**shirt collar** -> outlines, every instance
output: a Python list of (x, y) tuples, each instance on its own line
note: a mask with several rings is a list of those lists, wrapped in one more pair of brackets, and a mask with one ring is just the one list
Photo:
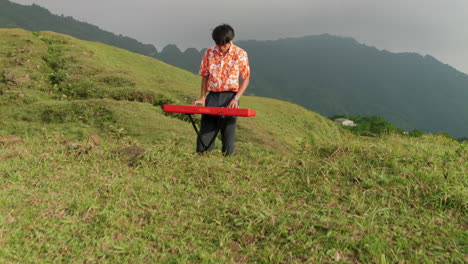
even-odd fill
[[(231, 42), (231, 45), (228, 51), (229, 52), (225, 55), (229, 55), (228, 54), (231, 55), (234, 53), (234, 49), (237, 47), (234, 45), (235, 44)], [(216, 44), (213, 48), (213, 50), (217, 51), (218, 53), (222, 54), (222, 53), (219, 49), (219, 48)]]

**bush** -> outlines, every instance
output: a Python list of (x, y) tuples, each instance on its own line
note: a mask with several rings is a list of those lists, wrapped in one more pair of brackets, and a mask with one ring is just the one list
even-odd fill
[(52, 70), (56, 71), (60, 69), (64, 69), (67, 64), (68, 61), (66, 57), (62, 56), (60, 52), (54, 52), (46, 54), (42, 57), (43, 59)]
[(353, 121), (356, 125), (355, 127), (351, 127), (345, 126), (343, 127), (349, 130), (353, 133), (357, 135), (364, 136), (380, 136), (378, 135), (393, 133), (398, 132), (402, 132), (402, 130), (396, 127), (391, 123), (376, 115), (371, 116), (367, 116), (361, 117), (362, 116), (344, 115), (334, 115), (330, 119), (334, 120), (338, 118), (343, 118), (348, 119)]
[(113, 98), (111, 99), (122, 101), (120, 100), (135, 101), (140, 102), (153, 103), (156, 98), (156, 94), (152, 91), (146, 90), (140, 90), (128, 87), (120, 87), (116, 88), (112, 88), (109, 92), (108, 90), (106, 97)]
[(97, 98), (101, 98), (105, 97), (105, 93), (102, 88), (98, 87), (92, 80), (86, 80), (68, 84), (63, 84), (59, 87), (58, 91), (64, 95), (72, 99), (84, 99)]
[(54, 38), (47, 36), (40, 38), (47, 44), (48, 48), (48, 53), (41, 57), (50, 68), (52, 72), (49, 77), (50, 83), (53, 85), (57, 85), (65, 81), (66, 77), (66, 70), (69, 65), (75, 62), (73, 58), (62, 55), (62, 45), (67, 42), (58, 38)]
[(47, 106), (42, 111), (40, 115), (40, 119), (44, 122), (49, 123), (57, 123), (80, 122), (99, 126), (103, 126), (110, 123), (116, 123), (117, 119), (115, 113), (105, 105), (103, 103), (95, 102), (74, 102), (72, 103), (59, 105)]
[(449, 139), (454, 140), (456, 141), (457, 139), (449, 134), (445, 132), (441, 132), (436, 134), (437, 136), (441, 136), (446, 138)]
[(57, 69), (59, 70), (55, 71), (49, 75), (49, 79), (51, 84), (53, 85), (57, 85), (65, 81), (66, 77), (66, 71), (62, 69)]
[(163, 95), (158, 95), (153, 101), (153, 106), (158, 106), (162, 108), (163, 108), (164, 104), (176, 104), (176, 101), (173, 99)]
[(424, 135), (425, 133), (424, 131), (420, 130), (413, 130), (409, 132), (408, 135), (412, 137), (420, 137)]
[(133, 88), (125, 87), (118, 87), (112, 89), (108, 92), (108, 96), (112, 99), (120, 101), (127, 100), (129, 100), (129, 94), (132, 89)]
[[(178, 104), (178, 101), (175, 100), (171, 98), (167, 97), (163, 95), (158, 95), (153, 102), (153, 106), (163, 108), (165, 104)], [(190, 122), (190, 118), (186, 114), (174, 113), (163, 113), (167, 116), (178, 119), (184, 121)], [(197, 115), (196, 115), (192, 117), (195, 123), (200, 124), (202, 118)]]
[(128, 100), (131, 101), (136, 101), (140, 102), (153, 103), (156, 98), (156, 96), (154, 92), (146, 90), (137, 90), (133, 89), (129, 91)]

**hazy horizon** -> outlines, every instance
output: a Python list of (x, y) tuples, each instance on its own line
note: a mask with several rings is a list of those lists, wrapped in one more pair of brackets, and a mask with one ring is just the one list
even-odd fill
[(182, 50), (193, 47), (199, 50), (213, 45), (210, 36), (212, 28), (221, 23), (230, 23), (236, 30), (236, 40), (273, 40), (284, 38), (326, 34), (353, 38), (363, 44), (392, 52), (415, 52), (424, 55), (430, 55), (464, 73), (468, 73), (468, 29), (462, 25), (468, 25), (468, 0), (452, 0), (444, 2), (436, 0), (396, 0), (391, 2), (374, 0), (292, 0), (287, 2), (276, 0), (260, 0), (254, 1), (240, 0), (230, 5), (211, 0), (187, 1), (162, 1), (136, 0), (131, 2), (122, 0), (100, 0), (96, 1), (84, 0), (78, 2), (58, 0), (9, 0), (17, 3), (30, 5), (34, 3), (48, 9), (54, 14), (68, 16), (98, 26), (102, 29), (134, 38), (141, 42), (154, 45), (160, 52), (167, 44), (175, 44)]

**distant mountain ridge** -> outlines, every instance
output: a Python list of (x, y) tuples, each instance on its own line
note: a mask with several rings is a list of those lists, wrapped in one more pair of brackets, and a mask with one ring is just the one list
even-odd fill
[(149, 56), (156, 56), (157, 50), (152, 44), (144, 44), (132, 38), (112, 33), (101, 29), (94, 25), (75, 20), (75, 18), (55, 15), (46, 9), (35, 4), (30, 6), (14, 3), (7, 0), (0, 0), (0, 28), (20, 28), (32, 31), (52, 31), (70, 35), (83, 40), (95, 41), (125, 49), (137, 53)]
[[(394, 53), (361, 44), (352, 38), (340, 37), (325, 34), (298, 38), (288, 38), (271, 41), (235, 41), (236, 45), (240, 46), (248, 52), (252, 70), (251, 85), (246, 93), (288, 100), (328, 116), (337, 114), (358, 115), (378, 115), (406, 130), (420, 129), (430, 132), (447, 132), (457, 137), (468, 136), (468, 76), (428, 55), (422, 56), (416, 53)], [(197, 74), (199, 62), (204, 51), (199, 52), (197, 57), (192, 49), (189, 55), (172, 45), (165, 48), (156, 56), (159, 59)]]

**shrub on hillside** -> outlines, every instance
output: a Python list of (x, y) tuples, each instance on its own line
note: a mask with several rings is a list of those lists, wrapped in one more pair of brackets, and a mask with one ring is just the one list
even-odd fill
[(139, 102), (152, 103), (156, 100), (157, 96), (156, 95), (153, 91), (147, 90), (136, 89), (131, 87), (117, 87), (115, 88), (109, 88), (106, 92), (105, 97), (111, 98), (115, 100), (124, 101), (124, 100), (129, 101), (135, 101)]
[[(153, 102), (153, 106), (160, 107), (161, 109), (163, 108), (165, 104), (178, 104), (178, 101), (168, 97), (161, 94), (155, 98)], [(190, 122), (190, 118), (186, 114), (174, 113), (164, 113), (164, 115), (181, 120), (185, 121)], [(199, 124), (201, 119), (196, 114), (195, 116), (191, 118), (193, 119), (195, 123)]]
[(412, 137), (420, 137), (424, 135), (425, 134), (427, 134), (424, 131), (420, 130), (413, 130), (409, 132), (408, 135)]
[(128, 96), (127, 100), (132, 101), (144, 102), (149, 103), (153, 103), (156, 97), (156, 95), (153, 91), (145, 90), (131, 89), (128, 94)]
[(162, 108), (164, 105), (165, 104), (175, 104), (176, 102), (175, 100), (166, 96), (162, 95), (159, 95), (154, 99), (153, 104), (154, 106), (158, 106)]
[(445, 132), (439, 132), (441, 133), (436, 133), (437, 136), (439, 136), (447, 138), (452, 140), (457, 141), (457, 139), (449, 134)]
[(77, 82), (59, 85), (58, 92), (70, 99), (82, 99), (99, 98), (103, 98), (105, 94), (102, 88), (98, 87), (94, 81), (90, 80), (83, 80)]
[(48, 123), (56, 123), (79, 122), (101, 126), (111, 123), (116, 123), (117, 118), (114, 112), (108, 107), (104, 104), (99, 102), (91, 102), (74, 102), (65, 104), (49, 105), (45, 106), (43, 110), (41, 111), (40, 116), (41, 121)]
[(396, 127), (391, 123), (376, 115), (370, 116), (363, 116), (365, 117), (350, 115), (336, 115), (331, 117), (332, 121), (338, 118), (343, 118), (348, 119), (353, 121), (356, 125), (355, 127), (343, 126), (349, 130), (353, 133), (357, 135), (364, 136), (378, 136), (384, 134), (402, 132), (402, 130)]

